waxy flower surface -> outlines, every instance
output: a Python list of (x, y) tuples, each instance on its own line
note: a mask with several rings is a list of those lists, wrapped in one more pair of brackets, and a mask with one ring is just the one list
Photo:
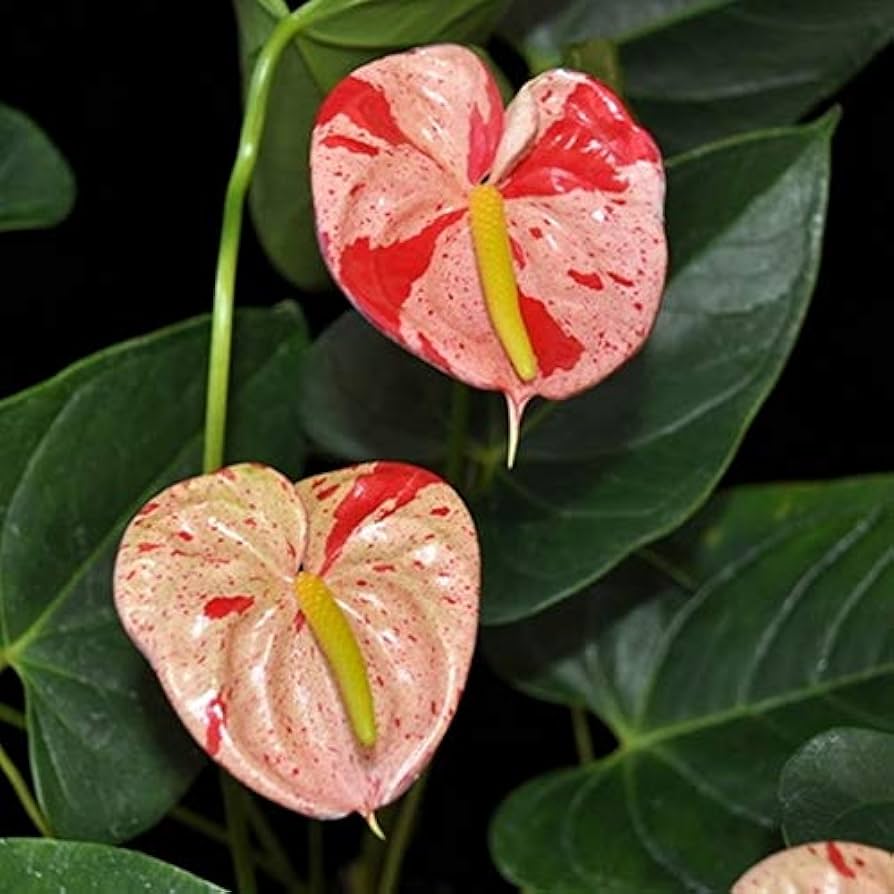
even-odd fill
[(360, 68), (337, 85), (322, 104), (311, 140), (312, 187), (321, 249), (335, 279), (358, 309), (385, 334), (439, 369), (474, 386), (506, 393), (513, 441), (525, 405), (535, 395), (561, 399), (596, 384), (636, 352), (648, 336), (658, 310), (667, 265), (663, 223), (664, 175), (659, 151), (648, 134), (633, 122), (620, 100), (605, 85), (582, 73), (552, 70), (525, 84), (505, 111), (493, 76), (474, 53), (456, 45), (436, 45), (382, 58)]
[[(274, 801), (311, 817), (334, 818), (354, 811), (366, 817), (401, 794), (421, 772), (448, 727), (464, 684), (478, 627), (479, 555), (473, 521), (455, 492), (435, 475), (414, 466), (381, 462), (328, 473), (293, 484), (268, 466), (238, 465), (173, 485), (145, 505), (125, 531), (115, 570), (115, 600), (124, 627), (151, 664), (182, 721), (205, 750), (245, 784)], [(332, 612), (348, 626), (358, 656), (355, 662)]]
[(894, 855), (880, 849), (859, 844), (829, 841), (797, 846), (774, 854), (752, 868), (736, 882), (732, 889), (732, 894), (894, 894)]

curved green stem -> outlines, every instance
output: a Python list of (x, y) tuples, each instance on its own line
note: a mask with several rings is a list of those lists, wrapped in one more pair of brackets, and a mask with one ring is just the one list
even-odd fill
[(417, 781), (403, 799), (393, 830), (388, 840), (387, 849), (379, 882), (377, 894), (394, 894), (397, 890), (403, 861), (413, 830), (426, 785), (428, 775), (426, 771)]
[(244, 805), (246, 794), (235, 780), (226, 771), (220, 770), (220, 778), (226, 815), (229, 844), (236, 880), (236, 888), (239, 894), (257, 894), (257, 888)]
[(52, 837), (52, 832), (48, 822), (37, 804), (21, 774), (5, 750), (0, 745), (0, 768), (6, 777), (17, 796), (23, 808), (34, 825), (44, 837)]
[(582, 766), (594, 761), (595, 754), (587, 718), (586, 710), (578, 706), (572, 706), (570, 710), (575, 742), (579, 762)]
[(207, 390), (203, 468), (205, 472), (213, 471), (223, 464), (233, 318), (235, 280), (245, 197), (255, 168), (266, 116), (268, 99), (278, 61), (282, 53), (292, 40), (311, 19), (318, 4), (310, 3), (279, 21), (258, 56), (249, 85), (237, 156), (230, 176), (225, 196), (222, 227), (216, 271)]
[(276, 878), (282, 882), (289, 894), (307, 894), (307, 888), (298, 877), (289, 858), (266, 815), (253, 797), (246, 797), (245, 806), (248, 820), (255, 833), (258, 842), (269, 858), (267, 862), (276, 868)]
[(14, 708), (5, 704), (0, 703), (0, 721), (18, 729), (25, 730), (26, 726), (25, 715), (21, 712)]

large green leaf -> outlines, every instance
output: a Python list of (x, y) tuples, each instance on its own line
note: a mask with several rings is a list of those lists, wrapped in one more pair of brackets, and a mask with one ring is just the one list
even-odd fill
[(894, 735), (869, 729), (841, 728), (824, 732), (809, 741), (789, 760), (782, 772), (779, 791), (785, 836), (789, 845), (831, 839), (861, 842), (894, 851)]
[[(307, 164), (310, 131), (318, 106), (328, 91), (354, 68), (378, 56), (416, 45), (439, 42), (484, 43), (509, 0), (376, 0), (312, 0), (304, 6), (309, 21), (281, 59), (270, 96), (268, 116), (251, 193), (253, 220), (267, 254), (281, 273), (303, 288), (319, 289), (329, 282), (317, 247)], [(243, 79), (247, 82), (259, 51), (278, 21), (289, 13), (283, 0), (234, 0), (239, 28)]]
[[(815, 125), (756, 134), (687, 155), (670, 166), (667, 217), (674, 271), (655, 330), (642, 353), (612, 378), (578, 398), (531, 409), (513, 474), (498, 468), (506, 453), (503, 438), (481, 440), (480, 431), (490, 428), (489, 408), (473, 407), (476, 426), (467, 442), (468, 457), (481, 460), (496, 479), (489, 490), (472, 497), (485, 555), (483, 621), (499, 624), (528, 615), (581, 589), (637, 547), (678, 526), (706, 497), (730, 459), (755, 412), (774, 383), (793, 344), (813, 286), (820, 251), (828, 177), (828, 147), (833, 118)], [(327, 450), (358, 460), (387, 454), (432, 463), (446, 439), (450, 405), (450, 381), (408, 358), (357, 321), (340, 321), (309, 353), (302, 400), (307, 431)]]
[[(665, 152), (675, 152), (723, 136), (771, 125), (792, 123), (846, 82), (894, 36), (894, 5), (888, 0), (785, 0), (648, 0), (632, 3), (627, 0), (518, 0), (508, 13), (504, 27), (537, 69), (570, 62), (568, 46), (594, 38), (613, 38), (618, 42), (626, 95), (643, 122), (655, 133)], [(573, 54), (578, 61), (587, 55)]]
[(894, 626), (890, 623), (894, 577), (894, 476), (844, 481), (827, 485), (789, 485), (746, 488), (721, 496), (673, 536), (630, 560), (577, 597), (532, 619), (488, 632), (488, 652), (503, 674), (530, 693), (570, 704), (588, 705), (613, 729), (621, 745), (613, 755), (587, 766), (537, 779), (518, 790), (500, 808), (492, 828), (492, 852), (503, 874), (523, 887), (555, 894), (725, 892), (740, 872), (781, 845), (777, 783), (784, 763), (798, 745), (823, 730), (856, 720), (894, 730)]
[[(225, 894), (224, 889), (204, 881), (180, 869), (139, 853), (102, 845), (34, 839), (0, 839), (0, 878), (4, 883), (4, 889), (17, 894), (63, 894), (67, 891), (77, 894), (135, 894), (139, 892), (155, 892), (167, 894)], [(15, 887), (5, 887), (13, 881)]]
[(75, 184), (73, 176), (66, 162), (41, 129), (25, 115), (0, 103), (0, 231), (47, 227), (57, 223), (67, 216), (74, 202)]
[[(55, 831), (62, 836), (117, 841), (130, 837), (158, 820), (181, 795), (199, 764), (199, 755), (168, 708), (151, 673), (120, 628), (111, 598), (112, 566), (121, 529), (144, 500), (171, 482), (199, 472), (209, 325), (203, 318), (116, 347), (86, 359), (47, 382), (0, 403), (0, 666), (12, 664), (25, 685), (31, 764), (39, 799)], [(291, 398), (306, 337), (303, 324), (293, 305), (269, 311), (246, 311), (239, 316), (234, 348), (229, 459), (265, 461), (293, 475), (301, 468), (303, 449)]]

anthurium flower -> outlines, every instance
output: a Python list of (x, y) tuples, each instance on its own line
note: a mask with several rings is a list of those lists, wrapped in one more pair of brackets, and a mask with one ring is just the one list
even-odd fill
[(259, 465), (238, 465), (173, 485), (146, 504), (129, 524), (120, 547), (115, 572), (115, 600), (124, 627), (151, 664), (182, 721), (204, 749), (247, 786), (289, 808), (317, 818), (335, 818), (354, 811), (369, 819), (376, 808), (397, 798), (421, 772), (448, 727), (464, 684), (477, 629), (479, 558), (473, 521), (455, 492), (435, 475), (413, 466), (380, 461), (321, 475), (293, 484), (275, 470)]
[(859, 844), (829, 841), (797, 846), (775, 854), (755, 866), (739, 879), (733, 887), (732, 894), (825, 894), (892, 894), (894, 890), (894, 855), (879, 849)]
[(385, 57), (361, 67), (335, 87), (322, 104), (311, 139), (312, 189), (321, 250), (336, 281), (363, 315), (388, 336), (444, 372), (477, 387), (505, 392), (510, 410), (510, 459), (524, 407), (535, 394), (560, 400), (596, 384), (632, 356), (647, 338), (658, 310), (667, 265), (663, 221), (664, 175), (660, 154), (650, 136), (634, 123), (616, 94), (592, 77), (568, 70), (550, 70), (524, 85), (505, 112), (494, 78), (475, 53), (455, 45), (437, 45)]

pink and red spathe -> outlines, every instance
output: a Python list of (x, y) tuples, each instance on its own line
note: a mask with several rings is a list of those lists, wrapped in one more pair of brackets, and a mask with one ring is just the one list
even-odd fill
[[(650, 136), (634, 123), (618, 98), (604, 85), (583, 73), (550, 70), (524, 85), (505, 112), (492, 74), (474, 53), (456, 45), (436, 45), (382, 58), (360, 68), (333, 88), (319, 111), (311, 143), (312, 188), (321, 249), (334, 278), (362, 314), (389, 337), (444, 372), (476, 387), (504, 391), (517, 420), (530, 397), (564, 398), (596, 384), (634, 354), (646, 340), (657, 314), (666, 271), (666, 245), (663, 226), (664, 175), (660, 154)], [(539, 374), (529, 383), (518, 378), (491, 325), (482, 292), (469, 225), (468, 198), (470, 187), (487, 180), (503, 195), (522, 315), (538, 362)]]
[[(480, 557), (473, 522), (458, 495), (436, 475), (411, 465), (382, 462), (356, 466), (307, 479), (295, 485), (268, 466), (240, 465), (175, 484), (147, 503), (125, 530), (115, 569), (115, 600), (124, 628), (151, 664), (181, 720), (200, 745), (244, 784), (270, 799), (308, 816), (331, 819), (354, 811), (365, 817), (402, 794), (427, 764), (450, 723), (465, 682), (477, 632)], [(319, 576), (327, 583), (354, 631), (372, 690), (378, 737), (372, 749), (357, 744), (331, 670), (299, 608), (293, 585), (299, 568)]]

